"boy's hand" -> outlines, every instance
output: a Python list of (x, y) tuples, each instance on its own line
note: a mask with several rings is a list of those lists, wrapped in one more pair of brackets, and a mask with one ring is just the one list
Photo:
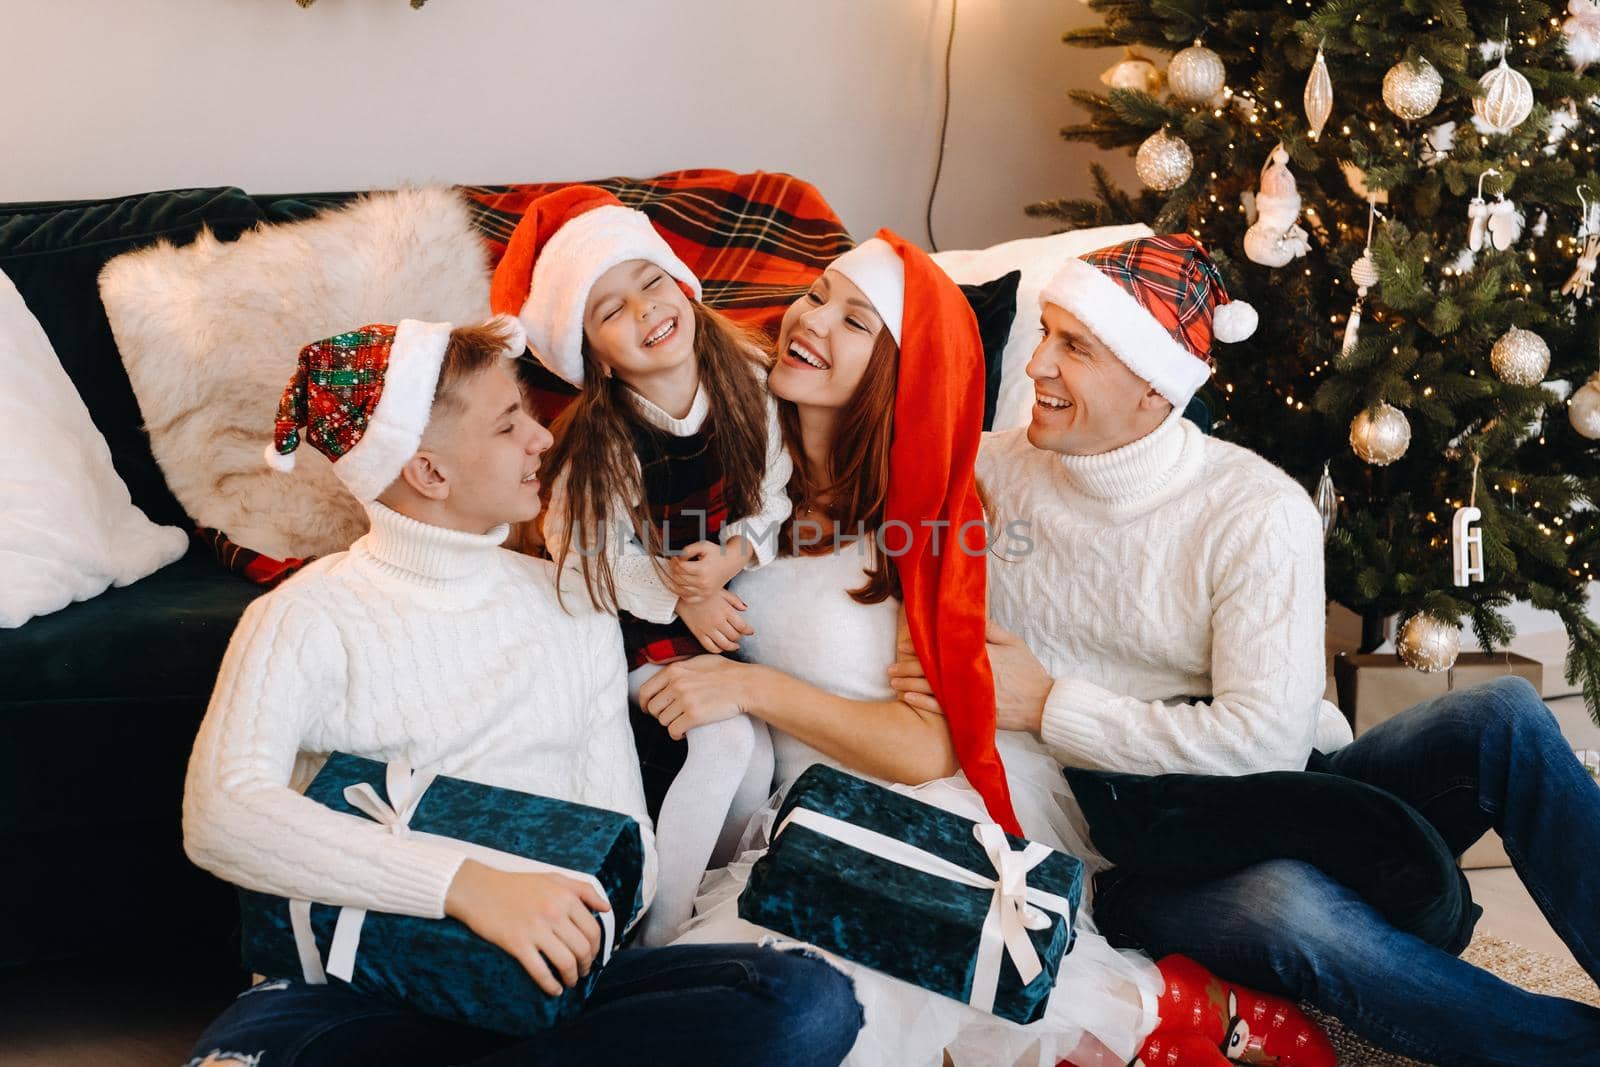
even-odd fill
[(669, 581), (681, 598), (694, 602), (710, 598), (713, 593), (724, 588), (729, 580), (746, 567), (753, 556), (753, 547), (744, 537), (732, 537), (726, 545), (711, 541), (702, 541), (689, 545), (682, 553), (668, 560)]
[(544, 993), (558, 997), (564, 987), (572, 987), (588, 972), (601, 947), (602, 930), (592, 912), (611, 910), (601, 893), (588, 884), (554, 874), (504, 872), (469, 859), (461, 864), (447, 894), (446, 914), (461, 921), (479, 935), (515, 957)]
[(697, 602), (682, 598), (676, 603), (676, 613), (708, 653), (716, 653), (737, 651), (741, 637), (753, 635), (754, 631), (745, 621), (742, 614), (748, 607), (735, 593), (719, 587), (709, 596)]

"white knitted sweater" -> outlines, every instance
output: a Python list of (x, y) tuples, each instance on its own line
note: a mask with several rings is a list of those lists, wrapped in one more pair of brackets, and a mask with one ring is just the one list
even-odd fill
[(1303, 768), (1313, 746), (1328, 751), (1350, 741), (1349, 727), (1337, 709), (1321, 699), (1325, 688), (1323, 542), (1319, 518), (1305, 491), (1282, 471), (1252, 452), (1204, 435), (1176, 412), (1160, 428), (1129, 446), (1100, 456), (1070, 457), (1034, 448), (1023, 429), (984, 437), (977, 472), (992, 505), (995, 552), (990, 557), (990, 613), (997, 623), (1023, 638), (1055, 680), (1044, 711), (1042, 737), (1064, 764), (1143, 773), (1181, 772), (1227, 774)]
[(341, 751), (382, 761), (398, 759), (454, 777), (624, 812), (638, 820), (645, 836), (645, 902), (654, 895), (655, 854), (627, 712), (624, 661), (616, 619), (593, 612), (581, 591), (566, 595), (567, 614), (556, 601), (553, 565), (501, 549), (507, 527), (479, 536), (426, 525), (372, 503), (370, 531), (345, 552), (323, 558), (248, 607), (232, 639), (189, 764), (183, 807), (185, 846), (194, 862), (236, 885), (288, 897), (432, 918), (440, 918), (460, 857), (445, 846), (396, 835), (374, 822), (331, 811), (300, 794), (330, 752)]

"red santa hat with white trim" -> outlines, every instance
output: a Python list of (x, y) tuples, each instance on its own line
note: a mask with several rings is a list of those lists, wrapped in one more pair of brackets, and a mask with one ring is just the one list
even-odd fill
[(703, 296), (700, 281), (667, 243), (644, 212), (624, 206), (613, 194), (594, 186), (576, 184), (534, 199), (514, 230), (491, 281), (491, 308), (497, 313), (513, 315), (522, 322), (532, 352), (549, 370), (580, 389), (583, 385), (583, 317), (592, 286), (611, 268), (634, 259), (651, 261), (676, 280), (696, 302)]
[(1076, 317), (1133, 372), (1148, 383), (1181, 410), (1212, 374), (1211, 341), (1233, 343), (1250, 337), (1259, 320), (1251, 304), (1229, 298), (1217, 267), (1196, 239), (1182, 233), (1140, 238), (1092, 252), (1066, 263), (1040, 293), (1040, 307), (1054, 304)]
[[(308, 344), (300, 350), (294, 372), (280, 400), (272, 441), (264, 454), (269, 467), (286, 473), (294, 469), (297, 449), (304, 442), (332, 460), (333, 470), (361, 502), (373, 501), (392, 483), (419, 448), (432, 411), (440, 374), (452, 331), (451, 324), (406, 319), (396, 325), (372, 324)], [(521, 326), (512, 318), (497, 320), (506, 337), (505, 356), (520, 357), (526, 345)]]
[(869, 300), (900, 348), (882, 544), (900, 576), (907, 623), (915, 650), (943, 710), (960, 766), (998, 825), (1020, 835), (1004, 767), (995, 745), (996, 713), (994, 682), (985, 642), (987, 612), (987, 565), (983, 546), (971, 544), (971, 529), (982, 529), (983, 515), (976, 488), (975, 467), (984, 410), (984, 358), (976, 318), (958, 286), (919, 248), (886, 229), (834, 261), (827, 268), (851, 280)]

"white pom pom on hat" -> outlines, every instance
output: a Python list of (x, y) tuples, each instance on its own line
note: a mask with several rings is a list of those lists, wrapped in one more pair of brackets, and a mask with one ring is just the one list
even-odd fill
[(1224, 343), (1236, 343), (1251, 337), (1258, 326), (1259, 318), (1256, 309), (1250, 304), (1242, 300), (1232, 300), (1217, 307), (1213, 314), (1213, 335), (1215, 339)]

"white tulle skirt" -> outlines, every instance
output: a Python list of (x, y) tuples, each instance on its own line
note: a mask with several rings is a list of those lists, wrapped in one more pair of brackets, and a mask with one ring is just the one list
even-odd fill
[[(1063, 962), (1044, 1017), (1029, 1025), (1016, 1024), (820, 950), (819, 954), (852, 978), (867, 1021), (846, 1062), (853, 1067), (939, 1067), (947, 1053), (955, 1067), (1051, 1067), (1064, 1059), (1080, 1067), (1121, 1067), (1131, 1061), (1155, 1025), (1162, 980), (1152, 962), (1141, 954), (1115, 950), (1094, 930), (1087, 898), (1078, 915), (1075, 943)], [(1083, 859), (1091, 876), (1104, 863), (1090, 848), (1082, 819), (1054, 760), (1030, 737), (1002, 733), (999, 748), (1007, 769), (1014, 807), (1026, 837)], [(799, 947), (801, 943), (739, 918), (737, 904), (754, 862), (764, 854), (782, 793), (750, 821), (738, 859), (704, 877), (692, 920), (679, 935), (677, 943), (761, 942)], [(980, 798), (962, 775), (914, 787), (890, 786), (900, 792), (976, 821), (988, 819)]]

